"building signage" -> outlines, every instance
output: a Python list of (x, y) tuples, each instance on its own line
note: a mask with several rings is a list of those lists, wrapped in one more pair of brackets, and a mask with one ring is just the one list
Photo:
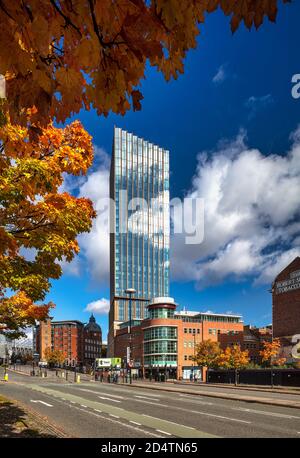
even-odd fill
[(112, 359), (110, 358), (97, 358), (96, 361), (96, 367), (100, 368), (109, 367), (112, 365)]
[(290, 291), (297, 289), (300, 289), (300, 270), (298, 270), (291, 273), (290, 272), (289, 278), (288, 280), (280, 281), (275, 283), (275, 290), (276, 294), (284, 293)]
[(117, 358), (111, 358), (111, 365), (114, 366), (121, 367), (121, 360), (122, 362), (121, 358), (115, 357)]

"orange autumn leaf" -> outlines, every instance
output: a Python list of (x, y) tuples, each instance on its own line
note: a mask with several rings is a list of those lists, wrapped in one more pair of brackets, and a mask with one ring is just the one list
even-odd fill
[(0, 74), (5, 75), (7, 90), (6, 106), (12, 122), (25, 125), (29, 115), (33, 124), (39, 122), (46, 126), (52, 118), (62, 123), (71, 115), (79, 112), (81, 108), (94, 109), (100, 114), (107, 115), (110, 111), (123, 114), (132, 107), (136, 110), (141, 109), (139, 84), (144, 77), (147, 62), (156, 67), (167, 80), (178, 77), (184, 70), (184, 60), (189, 49), (195, 48), (200, 25), (205, 21), (207, 14), (215, 11), (219, 8), (230, 18), (232, 33), (243, 23), (249, 29), (253, 26), (260, 27), (265, 18), (275, 22), (279, 1), (287, 4), (290, 0), (154, 0), (150, 2), (145, 0), (80, 0), (28, 0), (24, 3), (4, 0), (0, 9), (0, 44), (1, 48), (0, 65)]
[[(79, 122), (75, 121), (61, 130), (51, 124), (37, 132), (34, 140), (30, 139), (30, 129), (8, 123), (0, 128), (0, 284), (0, 332), (16, 336), (25, 326), (34, 324), (35, 320), (44, 320), (51, 305), (36, 305), (35, 301), (43, 301), (51, 286), (50, 279), (58, 279), (62, 273), (60, 262), (64, 260), (70, 262), (79, 251), (77, 236), (90, 230), (95, 213), (91, 201), (84, 198), (77, 198), (60, 190), (65, 174), (76, 175), (85, 175), (93, 159), (92, 139)], [(5, 298), (7, 289), (17, 293)], [(29, 250), (30, 256), (25, 255)]]

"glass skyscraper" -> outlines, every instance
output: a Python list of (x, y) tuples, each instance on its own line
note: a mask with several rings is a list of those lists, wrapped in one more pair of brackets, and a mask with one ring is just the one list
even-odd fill
[(121, 322), (128, 321), (128, 300), (125, 291), (128, 287), (136, 290), (135, 299), (132, 303), (132, 321), (139, 320), (147, 317), (147, 303), (154, 297), (160, 297), (169, 296), (169, 245), (170, 241), (169, 210), (169, 151), (162, 148), (119, 128), (115, 128), (110, 176), (110, 196), (114, 204), (111, 208), (110, 221), (110, 303), (108, 349), (109, 355), (113, 356), (113, 339), (115, 331)]

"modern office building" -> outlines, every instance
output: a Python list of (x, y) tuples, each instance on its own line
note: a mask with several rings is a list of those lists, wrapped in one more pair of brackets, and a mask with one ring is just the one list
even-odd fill
[(115, 343), (115, 350), (119, 357), (126, 358), (127, 347), (131, 346), (132, 367), (135, 372), (142, 372), (145, 377), (157, 377), (161, 374), (166, 374), (169, 378), (189, 379), (191, 372), (196, 372), (198, 377), (202, 377), (202, 369), (196, 366), (194, 360), (197, 345), (201, 342), (206, 340), (219, 341), (221, 334), (228, 335), (230, 339), (243, 332), (243, 321), (240, 315), (185, 311), (176, 312), (176, 305), (173, 298), (154, 298), (148, 306), (149, 312), (147, 319), (133, 321), (130, 334), (129, 332), (128, 323), (124, 322), (116, 332)]
[(146, 318), (147, 314), (146, 304), (154, 297), (164, 297), (169, 295), (169, 237), (170, 233), (169, 222), (169, 151), (162, 148), (119, 128), (114, 128), (113, 148), (110, 175), (110, 197), (115, 204), (111, 207), (110, 223), (110, 301), (108, 347), (108, 357), (114, 356), (114, 340), (115, 334), (121, 323), (129, 321), (129, 302), (126, 293), (126, 288), (134, 288), (136, 293), (132, 302), (132, 319), (140, 320)]

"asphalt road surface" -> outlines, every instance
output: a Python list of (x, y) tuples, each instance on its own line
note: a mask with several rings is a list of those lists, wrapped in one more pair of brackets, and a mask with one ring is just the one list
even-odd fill
[[(154, 438), (238, 437), (300, 437), (300, 410), (291, 408), (267, 405), (195, 395), (157, 391), (141, 388), (95, 382), (70, 383), (60, 380), (50, 380), (9, 373), (9, 383), (0, 382), (0, 394), (20, 401), (26, 406), (44, 416), (71, 437), (124, 438)], [(272, 393), (273, 396), (282, 399), (283, 394)], [(260, 392), (253, 392), (258, 397)], [(294, 399), (300, 396), (294, 395)]]

